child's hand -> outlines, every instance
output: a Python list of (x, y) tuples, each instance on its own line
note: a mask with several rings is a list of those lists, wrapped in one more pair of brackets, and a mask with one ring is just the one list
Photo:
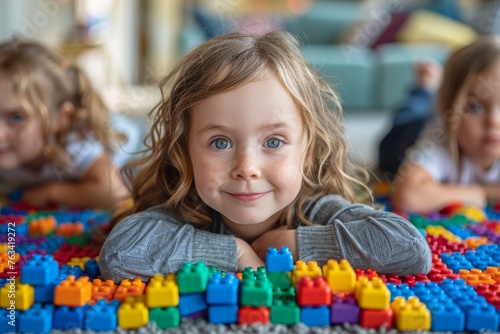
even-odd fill
[(53, 184), (49, 183), (41, 186), (31, 188), (25, 191), (23, 196), (22, 201), (31, 205), (35, 207), (43, 207), (51, 203), (52, 203), (51, 196), (53, 189)]
[(297, 254), (296, 229), (289, 229), (286, 225), (281, 227), (267, 231), (254, 241), (251, 245), (254, 250), (261, 260), (265, 260), (266, 255), (269, 248), (272, 247), (279, 249), (283, 246), (287, 246), (292, 254), (295, 262), (297, 259)]
[(484, 208), (487, 204), (487, 193), (484, 187), (480, 185), (475, 184), (468, 186), (469, 190), (469, 197), (467, 203), (467, 204), (471, 204), (476, 205), (481, 208)]
[(265, 263), (257, 255), (247, 242), (239, 238), (235, 238), (236, 240), (238, 259), (238, 270), (241, 271), (246, 267), (251, 267), (255, 269), (261, 266), (265, 266)]
[(414, 66), (418, 84), (424, 88), (433, 91), (437, 90), (440, 84), (442, 75), (442, 67), (440, 63), (435, 60), (425, 60), (417, 62)]

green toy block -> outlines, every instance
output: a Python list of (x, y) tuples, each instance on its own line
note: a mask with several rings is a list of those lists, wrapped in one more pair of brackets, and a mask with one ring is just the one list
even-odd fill
[(291, 300), (285, 301), (279, 300), (275, 300), (270, 310), (271, 323), (278, 324), (288, 325), (292, 325), (296, 324), (300, 322), (300, 310), (295, 301)]
[(202, 262), (198, 262), (194, 264), (188, 263), (184, 263), (181, 268), (177, 273), (177, 280), (179, 288), (179, 293), (201, 293), (206, 291), (209, 277), (209, 271), (206, 265)]
[(284, 302), (287, 301), (295, 301), (296, 299), (296, 292), (294, 287), (290, 287), (288, 288), (283, 288), (285, 289), (278, 288), (273, 290), (273, 303), (279, 300)]
[(180, 324), (180, 310), (176, 307), (169, 307), (165, 308), (156, 308), (150, 309), (149, 314), (149, 321), (156, 323), (158, 328), (163, 329), (178, 328)]
[(278, 288), (283, 289), (287, 289), (291, 287), (292, 287), (292, 282), (289, 276), (289, 272), (269, 272), (267, 273), (269, 281), (272, 283), (274, 289)]
[(257, 277), (255, 280), (251, 279), (243, 279), (241, 286), (241, 291), (240, 302), (242, 306), (269, 307), (272, 305), (273, 296), (272, 285), (270, 281), (266, 278), (261, 277)]

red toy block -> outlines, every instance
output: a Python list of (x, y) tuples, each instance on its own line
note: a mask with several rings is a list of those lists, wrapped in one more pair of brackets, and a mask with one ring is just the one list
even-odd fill
[(331, 303), (332, 293), (330, 288), (326, 281), (323, 277), (317, 277), (313, 279), (307, 276), (303, 276), (299, 282), (297, 293), (297, 302), (299, 306), (317, 306), (330, 305)]
[(384, 310), (377, 310), (361, 309), (360, 324), (362, 327), (379, 329), (383, 325), (385, 325), (386, 329), (391, 329), (393, 325), (393, 311), (390, 307)]
[(241, 325), (245, 324), (250, 325), (256, 323), (260, 323), (265, 324), (269, 323), (270, 315), (269, 308), (263, 307), (240, 307), (238, 314), (238, 324)]
[(370, 281), (373, 277), (379, 277), (378, 273), (373, 269), (365, 269), (367, 270), (359, 269), (355, 269), (356, 275), (358, 279), (361, 276), (367, 277)]

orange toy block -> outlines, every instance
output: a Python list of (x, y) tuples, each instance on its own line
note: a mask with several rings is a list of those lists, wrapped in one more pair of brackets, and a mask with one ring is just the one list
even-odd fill
[(342, 259), (339, 264), (336, 260), (329, 260), (323, 267), (323, 274), (328, 283), (330, 289), (334, 292), (346, 292), (353, 293), (355, 287), (357, 278), (354, 270), (348, 261), (344, 259)]
[(306, 264), (304, 261), (300, 260), (296, 262), (294, 267), (292, 277), (292, 281), (295, 287), (297, 287), (298, 283), (302, 277), (307, 276), (313, 278), (322, 276), (322, 272), (321, 268), (316, 261), (311, 261)]
[(139, 278), (133, 279), (135, 280), (123, 279), (120, 284), (116, 290), (113, 298), (122, 301), (126, 299), (126, 297), (133, 296), (137, 296), (142, 295), (145, 289), (145, 283)]
[(92, 292), (92, 283), (89, 281), (89, 277), (83, 276), (75, 280), (75, 276), (71, 275), (65, 280), (61, 282), (55, 289), (54, 296), (54, 305), (75, 306), (83, 306), (91, 300)]
[(326, 281), (323, 277), (316, 277), (313, 279), (307, 276), (303, 276), (300, 281), (298, 285), (297, 298), (298, 305), (302, 307), (307, 306), (317, 306), (330, 305), (332, 298), (332, 292), (329, 286)]
[(47, 235), (56, 229), (56, 225), (57, 225), (55, 218), (52, 216), (48, 216), (46, 217), (41, 217), (37, 219), (32, 220), (29, 224), (28, 228), (29, 234), (30, 236), (43, 235)]
[(104, 281), (100, 279), (94, 279), (92, 283), (92, 289), (91, 304), (95, 303), (102, 298), (107, 300), (108, 302), (112, 300), (114, 295), (117, 288), (116, 284), (112, 280), (108, 280)]
[(67, 223), (61, 224), (57, 227), (56, 232), (56, 234), (61, 236), (68, 237), (75, 235), (80, 235), (82, 234), (84, 230), (84, 225), (80, 222), (76, 222), (78, 223)]
[(390, 291), (383, 282), (380, 277), (375, 277), (370, 281), (365, 277), (359, 277), (355, 292), (355, 297), (358, 302), (359, 307), (363, 309), (380, 310), (384, 310), (388, 308), (390, 304)]

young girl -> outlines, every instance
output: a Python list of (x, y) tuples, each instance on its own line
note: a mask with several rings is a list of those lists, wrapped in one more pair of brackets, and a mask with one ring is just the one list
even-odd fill
[(329, 259), (348, 259), (355, 268), (373, 268), (382, 273), (409, 274), (425, 273), (430, 270), (431, 262), (429, 247), (416, 228), (399, 216), (360, 204), (350, 204), (358, 199), (356, 190), (363, 189), (354, 177), (354, 168), (348, 160), (340, 101), (335, 92), (306, 64), (295, 39), (286, 33), (276, 31), (260, 36), (232, 33), (211, 39), (189, 52), (163, 83), (164, 99), (155, 110), (153, 127), (149, 135), (149, 155), (137, 162), (142, 168), (133, 182), (134, 213), (117, 224), (103, 246), (100, 256), (100, 266), (103, 277), (117, 281), (123, 278), (139, 277), (147, 279), (156, 273), (175, 273), (184, 262), (202, 261), (225, 271), (236, 271), (248, 266), (261, 266), (269, 247), (289, 246), (295, 260), (315, 260), (322, 265)]
[(392, 202), (395, 208), (406, 211), (423, 212), (438, 210), (452, 203), (474, 204), (483, 207), (488, 200), (500, 201), (500, 43), (494, 39), (484, 38), (454, 52), (445, 65), (442, 82), (437, 98), (437, 110), (441, 121), (427, 128), (415, 145), (409, 152), (396, 177)]
[(67, 63), (62, 56), (37, 43), (13, 40), (0, 45), (0, 196), (5, 196), (15, 190), (22, 190), (23, 195), (22, 200), (34, 206), (44, 206), (52, 203), (71, 206), (94, 208), (115, 208), (129, 195), (109, 157), (115, 140), (108, 122), (108, 111), (99, 97), (91, 87), (88, 78), (77, 68)]

